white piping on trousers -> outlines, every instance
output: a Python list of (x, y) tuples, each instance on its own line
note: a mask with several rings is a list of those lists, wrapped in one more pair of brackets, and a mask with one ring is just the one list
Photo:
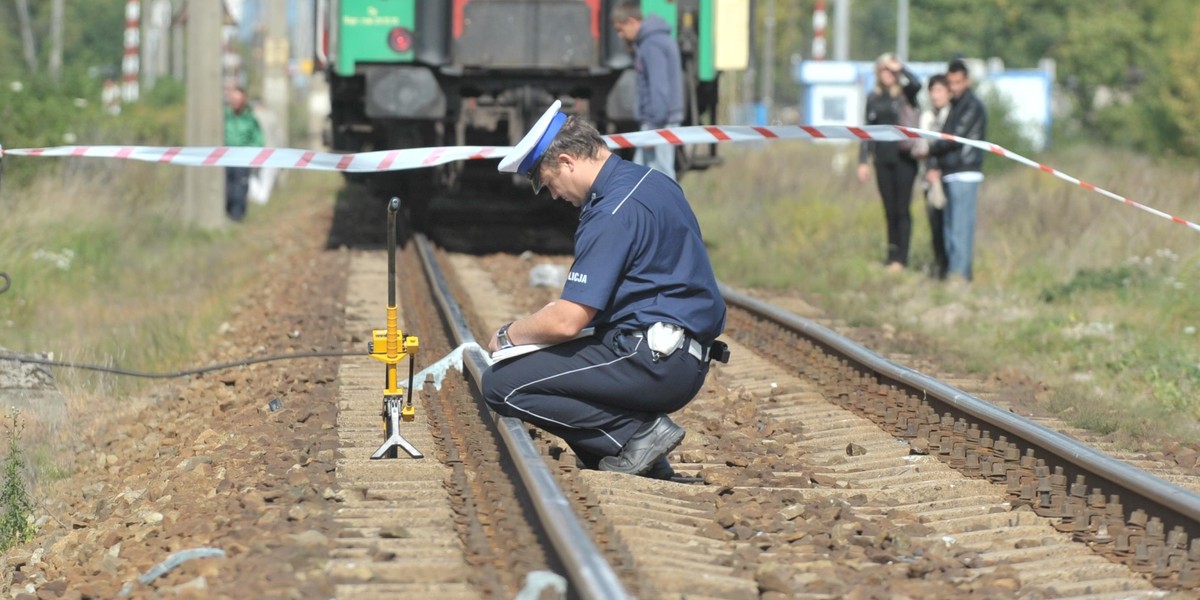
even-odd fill
[(528, 382), (513, 389), (504, 399), (505, 404), (519, 411), (537, 418), (543, 421), (555, 424), (570, 429), (595, 429), (601, 432), (604, 436), (612, 441), (619, 451), (622, 445), (605, 431), (597, 428), (579, 428), (547, 418), (510, 403), (509, 398), (523, 388), (534, 384), (544, 382), (558, 377), (592, 369), (611, 365), (635, 356), (643, 340), (638, 337), (639, 341), (631, 353), (608, 362), (584, 367)]

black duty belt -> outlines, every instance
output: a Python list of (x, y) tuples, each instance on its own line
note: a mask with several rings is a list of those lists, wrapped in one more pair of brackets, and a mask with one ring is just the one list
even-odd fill
[[(728, 345), (720, 341), (715, 341), (709, 345), (704, 345), (689, 335), (685, 335), (685, 345), (687, 352), (701, 362), (708, 362), (712, 360), (717, 360), (718, 362), (727, 363), (729, 359), (729, 350)], [(645, 338), (645, 332), (638, 330), (627, 331), (628, 335), (639, 338)]]

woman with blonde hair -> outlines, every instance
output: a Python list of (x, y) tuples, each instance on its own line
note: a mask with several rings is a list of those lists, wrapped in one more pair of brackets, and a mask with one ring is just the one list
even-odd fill
[[(907, 265), (912, 225), (910, 208), (913, 188), (918, 165), (911, 153), (911, 142), (884, 142), (864, 141), (860, 150), (858, 173), (859, 180), (865, 183), (870, 175), (868, 158), (873, 156), (877, 186), (882, 197), (887, 225), (887, 270), (900, 271)], [(921, 88), (921, 81), (892, 54), (886, 52), (875, 61), (875, 86), (866, 100), (865, 125), (887, 124), (917, 127), (918, 110), (917, 96)]]

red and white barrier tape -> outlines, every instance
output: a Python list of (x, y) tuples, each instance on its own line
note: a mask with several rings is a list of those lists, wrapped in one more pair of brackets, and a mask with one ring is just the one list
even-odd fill
[(348, 154), (323, 152), (286, 148), (230, 147), (158, 147), (136, 146), (62, 146), (46, 148), (0, 150), (0, 155), (26, 156), (116, 158), (189, 166), (239, 167), (299, 169), (353, 172), (376, 172), (430, 167), (461, 160), (500, 158), (512, 148), (471, 146), (402, 149)]
[(1117, 201), (1200, 232), (1200, 225), (1137, 202), (1081, 180), (986, 141), (968, 139), (944, 133), (892, 125), (858, 126), (697, 126), (641, 131), (633, 133), (606, 136), (611, 148), (628, 148), (657, 145), (704, 144), (727, 142), (761, 141), (779, 139), (798, 139), (809, 140), (826, 139), (888, 141), (901, 141), (918, 138), (941, 139), (962, 143), (1024, 164)]
[[(266, 167), (354, 172), (376, 172), (424, 168), (461, 160), (500, 158), (510, 151), (511, 147), (486, 147), (474, 146), (419, 148), (346, 154), (279, 148), (223, 147), (66, 146), (61, 147), (5, 150), (0, 145), (0, 156), (63, 156), (118, 158), (189, 166), (244, 167)], [(901, 141), (920, 138), (935, 140), (943, 139), (968, 145), (1035, 168), (1114, 200), (1200, 232), (1200, 225), (1169, 214), (1078, 179), (986, 141), (967, 139), (943, 133), (894, 125), (846, 126), (801, 126), (692, 126), (642, 131), (604, 136), (609, 148), (616, 149), (668, 145), (700, 144), (797, 139), (802, 140)]]

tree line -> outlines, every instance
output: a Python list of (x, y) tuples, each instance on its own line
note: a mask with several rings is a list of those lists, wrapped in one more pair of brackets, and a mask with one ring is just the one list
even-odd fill
[[(1000, 58), (1009, 68), (1035, 68), (1042, 57), (1056, 60), (1056, 83), (1068, 103), (1065, 113), (1055, 118), (1067, 131), (1113, 145), (1130, 147), (1151, 154), (1200, 155), (1200, 112), (1194, 108), (1200, 91), (1200, 79), (1194, 71), (1200, 60), (1200, 1), (1184, 0), (909, 0), (909, 61), (942, 62), (955, 57)], [(774, 1), (776, 28), (774, 56), (781, 58), (770, 69), (775, 79), (776, 104), (797, 102), (799, 91), (793, 77), (793, 61), (811, 58), (813, 0), (753, 0), (758, 32), (765, 28), (766, 4)], [(869, 60), (896, 48), (898, 0), (851, 0), (850, 59)], [(829, 49), (834, 47), (831, 11), (826, 33)], [(756, 52), (763, 57), (763, 36), (756, 36)], [(827, 10), (833, 11), (835, 0), (826, 0)]]
[(21, 79), (27, 81), (44, 79), (68, 87), (71, 92), (85, 80), (99, 76), (119, 77), (123, 49), (125, 0), (92, 0), (67, 2), (63, 0), (0, 0), (0, 76), (6, 80)]

